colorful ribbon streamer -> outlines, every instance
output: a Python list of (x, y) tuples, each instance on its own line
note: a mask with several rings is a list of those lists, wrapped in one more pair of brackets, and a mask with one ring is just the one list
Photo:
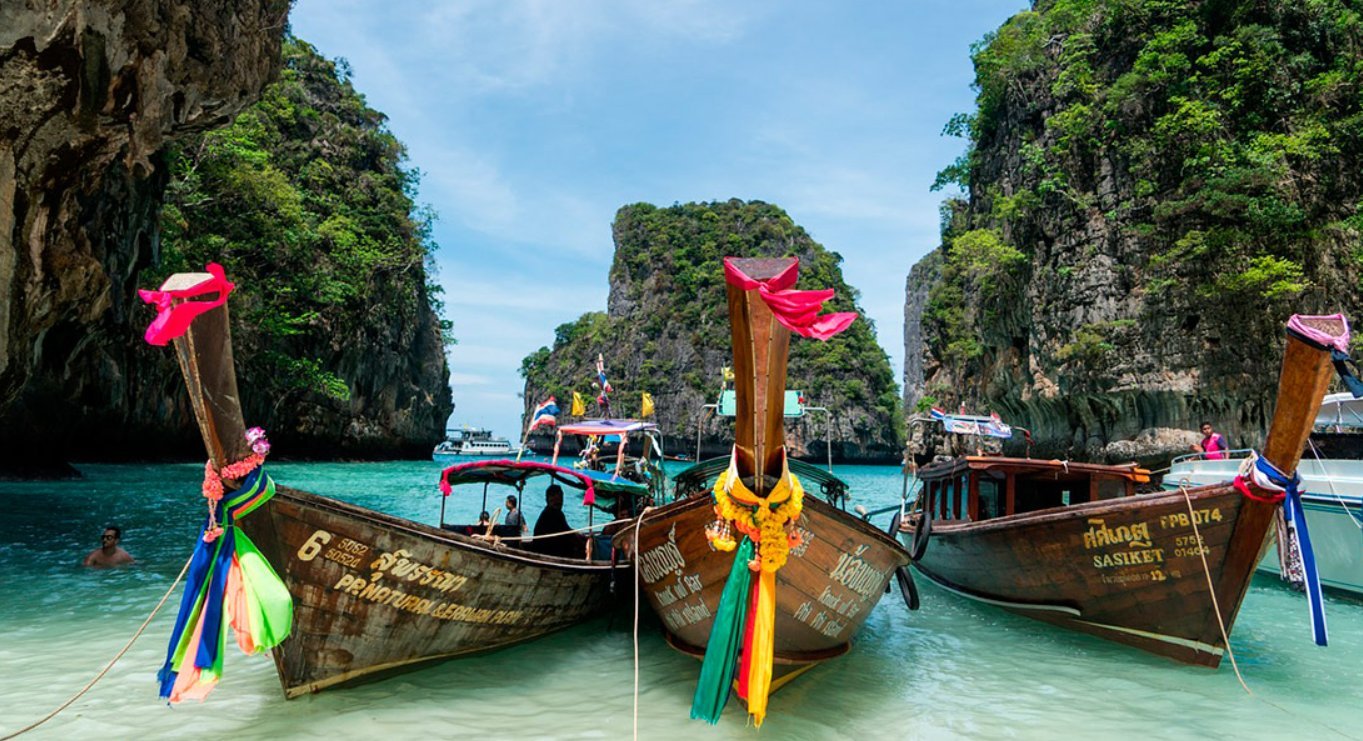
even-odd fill
[(166, 662), (158, 673), (161, 697), (173, 703), (186, 699), (204, 699), (222, 677), (227, 625), (233, 628), (238, 646), (248, 655), (278, 646), (291, 632), (293, 604), (286, 585), (235, 521), (264, 504), (275, 494), (275, 484), (261, 465), (248, 474), (241, 487), (213, 505), (213, 516), (207, 520), (192, 557), (180, 608), (168, 647)]
[[(764, 719), (773, 676), (776, 590), (775, 573), (786, 564), (790, 549), (800, 541), (787, 528), (797, 521), (803, 509), (803, 488), (783, 458), (781, 477), (765, 498), (746, 488), (738, 472), (736, 455), (731, 455), (730, 467), (717, 479), (713, 491), (718, 522), (707, 529), (707, 536), (721, 552), (734, 547), (728, 536), (730, 524), (743, 535), (718, 606), (693, 700), (691, 717), (716, 723), (724, 707), (735, 665), (739, 696), (746, 701), (755, 724), (760, 727)], [(741, 640), (734, 640), (741, 630)]]
[[(1241, 493), (1255, 500), (1271, 502), (1281, 500), (1286, 524), (1292, 535), (1288, 543), (1279, 543), (1279, 548), (1290, 548), (1295, 544), (1302, 568), (1314, 643), (1320, 646), (1327, 646), (1328, 640), (1323, 595), (1307, 524), (1302, 505), (1300, 488), (1301, 478), (1295, 471), (1290, 478), (1261, 456), (1253, 453), (1232, 483)], [(1260, 488), (1282, 494), (1272, 499), (1254, 495), (1245, 482), (1247, 478)]]

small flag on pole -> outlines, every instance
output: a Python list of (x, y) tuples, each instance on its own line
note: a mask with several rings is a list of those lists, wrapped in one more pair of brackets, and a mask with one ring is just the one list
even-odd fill
[(556, 425), (556, 416), (559, 412), (556, 402), (555, 397), (551, 396), (534, 410), (527, 434), (538, 427), (543, 425), (552, 427)]
[(642, 392), (641, 403), (641, 417), (648, 417), (653, 415), (655, 410), (653, 400), (651, 396), (648, 392)]
[(580, 417), (586, 415), (586, 406), (584, 397), (579, 393), (574, 390), (570, 416)]

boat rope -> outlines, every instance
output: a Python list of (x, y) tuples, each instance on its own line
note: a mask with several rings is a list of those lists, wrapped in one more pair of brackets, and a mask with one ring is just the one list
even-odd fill
[(1291, 717), (1310, 721), (1327, 729), (1344, 738), (1356, 739), (1356, 736), (1352, 736), (1339, 729), (1313, 717), (1300, 715), (1291, 711), (1266, 697), (1254, 694), (1247, 685), (1238, 667), (1225, 627), (1217, 601), (1206, 558), (1206, 548), (1203, 543), (1193, 511), (1191, 500), (1187, 490), (1188, 480), (1184, 479), (1178, 486), (1183, 494), (1190, 513), (1190, 519), (1199, 548), (1199, 552), (1204, 568), (1204, 573), (1228, 656), (1240, 684), (1248, 695), (1259, 701), (1276, 709)]
[(506, 536), (486, 535), (482, 533), (475, 533), (469, 537), (481, 540), (491, 541), (494, 545), (508, 541), (534, 540), (536, 538), (545, 539), (557, 536), (572, 534), (586, 533), (593, 534), (599, 529), (595, 524), (563, 531), (539, 535), (519, 536)]
[(1320, 455), (1313, 442), (1308, 438), (1307, 443), (1317, 463), (1320, 464), (1320, 469), (1323, 477), (1329, 486), (1331, 494), (1336, 499), (1355, 526), (1363, 531), (1363, 521), (1356, 517), (1350, 510), (1348, 505), (1335, 488), (1334, 477), (1327, 473)]
[(1184, 496), (1197, 544), (1199, 556), (1202, 562), (1203, 570), (1213, 607), (1226, 651), (1238, 681), (1247, 694), (1254, 695), (1246, 683), (1238, 667), (1219, 606), (1206, 556), (1208, 549), (1203, 540), (1198, 527), (1196, 516), (1187, 487), (1186, 482), (1180, 482), (1180, 490)]
[(145, 630), (155, 616), (164, 605), (186, 574), (193, 558), (187, 560), (180, 572), (158, 603), (124, 646), (108, 663), (104, 668), (79, 691), (55, 709), (39, 720), (13, 733), (0, 737), (0, 741), (8, 741), (39, 727), (58, 715), (85, 694), (98, 682), (102, 679), (132, 646)]
[(633, 627), (633, 665), (634, 674), (633, 697), (633, 738), (637, 741), (638, 736), (639, 678), (639, 589), (640, 573), (639, 540), (640, 530), (644, 516), (654, 507), (645, 507), (640, 513), (635, 525), (633, 562), (634, 560), (634, 604)]

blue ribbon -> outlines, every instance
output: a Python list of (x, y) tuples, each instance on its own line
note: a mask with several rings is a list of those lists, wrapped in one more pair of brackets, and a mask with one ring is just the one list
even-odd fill
[[(1289, 530), (1296, 536), (1295, 541), (1302, 564), (1313, 637), (1317, 645), (1326, 647), (1328, 639), (1323, 596), (1299, 489), (1301, 478), (1295, 471), (1290, 480), (1260, 455), (1255, 462), (1257, 470), (1266, 476), (1271, 483), (1284, 489), (1284, 515)], [(1291, 543), (1279, 543), (1280, 548), (1291, 547)]]
[(1354, 398), (1363, 398), (1363, 382), (1349, 368), (1350, 364), (1358, 368), (1356, 363), (1350, 359), (1349, 355), (1337, 349), (1332, 349), (1331, 354), (1332, 362), (1341, 380)]

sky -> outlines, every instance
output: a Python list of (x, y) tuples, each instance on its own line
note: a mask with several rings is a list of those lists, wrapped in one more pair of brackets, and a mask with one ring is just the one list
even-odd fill
[(912, 265), (938, 244), (940, 192), (929, 191), (936, 173), (958, 157), (966, 143), (940, 133), (951, 115), (975, 109), (969, 46), (1028, 5), (1021, 0), (747, 1), (462, 0), (458, 2), (297, 0), (291, 15), (292, 32), (330, 58), (348, 59), (354, 85), (408, 149), (408, 165), (423, 172), (420, 201), (435, 209), (438, 277), (457, 343), (448, 350), (455, 409), (450, 426), (481, 425), (513, 439), (519, 435), (522, 358), (553, 341), (555, 327), (590, 311), (605, 311), (612, 252), (611, 224), (619, 207), (643, 201), (660, 206), (736, 198), (777, 204), (823, 246), (844, 256), (843, 268), (893, 365), (896, 379), (902, 379), (904, 282)]

